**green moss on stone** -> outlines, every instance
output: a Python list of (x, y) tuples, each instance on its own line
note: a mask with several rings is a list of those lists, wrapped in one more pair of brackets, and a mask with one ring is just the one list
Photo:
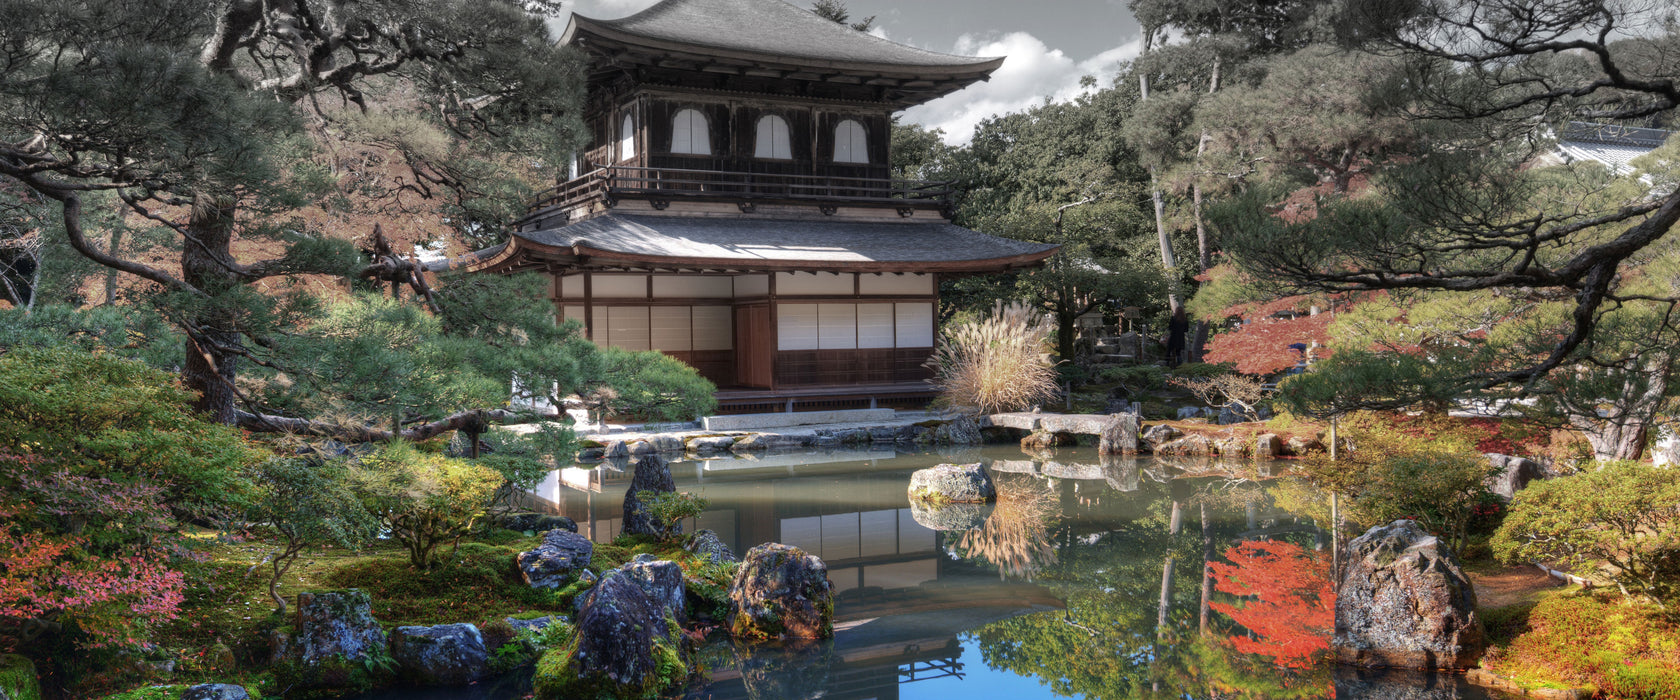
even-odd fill
[(0, 693), (13, 700), (40, 700), (41, 694), (34, 666), (30, 660), (22, 656), (9, 654), (0, 655)]

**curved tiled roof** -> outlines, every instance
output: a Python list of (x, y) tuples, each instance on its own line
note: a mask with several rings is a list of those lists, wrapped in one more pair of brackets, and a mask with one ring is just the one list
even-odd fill
[(648, 263), (725, 265), (743, 267), (885, 267), (908, 270), (921, 263), (943, 268), (979, 269), (1031, 265), (1053, 253), (1058, 246), (994, 237), (945, 222), (891, 221), (860, 221), (837, 219), (746, 218), (609, 213), (558, 228), (513, 234), (517, 239), (543, 247), (572, 250), (598, 258), (620, 258)]
[(636, 37), (684, 45), (763, 55), (784, 59), (803, 59), (808, 61), (907, 68), (947, 68), (993, 70), (1002, 58), (955, 56), (908, 46), (855, 30), (823, 18), (810, 11), (778, 0), (665, 0), (651, 8), (622, 19), (604, 20), (574, 16), (565, 38), (569, 42), (580, 30), (619, 36), (614, 38)]

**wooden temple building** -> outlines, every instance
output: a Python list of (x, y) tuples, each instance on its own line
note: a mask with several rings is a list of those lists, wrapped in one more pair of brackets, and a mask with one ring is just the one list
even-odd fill
[(892, 113), (985, 80), (1003, 59), (958, 57), (901, 45), (835, 23), (779, 0), (666, 0), (642, 12), (616, 21), (574, 16), (560, 41), (584, 52), (588, 65), (586, 121), (594, 134), (572, 177), (534, 203), (507, 242), (452, 264), (495, 274), (534, 271), (550, 274), (557, 313), (582, 322), (594, 342), (636, 350), (658, 350), (688, 363), (719, 387), (720, 411), (745, 411), (911, 404), (932, 396), (924, 364), (935, 346), (939, 281), (948, 276), (1000, 272), (1040, 264), (1056, 247), (993, 237), (950, 224), (951, 184), (894, 179), (888, 154)]

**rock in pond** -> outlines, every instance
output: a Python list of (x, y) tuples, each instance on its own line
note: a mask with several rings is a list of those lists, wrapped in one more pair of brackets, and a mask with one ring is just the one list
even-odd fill
[(404, 681), (415, 685), (438, 686), (465, 685), (481, 679), (489, 673), (489, 658), (482, 635), (476, 626), (468, 623), (457, 623), (432, 626), (399, 626), (393, 632), (391, 642), (391, 656), (398, 666)]
[[(658, 559), (650, 554), (640, 554), (633, 560), (605, 573), (601, 581), (613, 578), (625, 577), (641, 588), (657, 608), (658, 617), (670, 617), (680, 623), (686, 621), (686, 592), (683, 574), (679, 565), (672, 561)], [(579, 596), (576, 604), (580, 611), (590, 606), (603, 589), (599, 584)]]
[(696, 532), (685, 546), (686, 550), (714, 563), (719, 564), (736, 562), (737, 559), (732, 550), (715, 532), (709, 529), (701, 529)]
[(250, 694), (243, 686), (232, 684), (210, 683), (191, 686), (182, 692), (179, 700), (249, 700)]
[(1280, 437), (1272, 432), (1257, 436), (1255, 446), (1255, 456), (1264, 459), (1274, 458), (1283, 454), (1284, 446)]
[(516, 562), (522, 578), (530, 587), (558, 589), (567, 586), (574, 571), (582, 571), (590, 563), (593, 551), (593, 542), (572, 531), (557, 529), (546, 532), (542, 544), (535, 549), (517, 555)]
[[(556, 700), (586, 697), (652, 697), (667, 689), (663, 686), (686, 681), (689, 667), (679, 635), (673, 635), (671, 625), (660, 614), (660, 607), (630, 576), (612, 575), (601, 578), (578, 618), (576, 643), (569, 649), (551, 649), (539, 660), (533, 683), (537, 699)], [(662, 681), (659, 669), (662, 664), (682, 670)]]
[(729, 629), (737, 638), (758, 639), (819, 639), (833, 636), (833, 592), (824, 561), (797, 547), (776, 543), (768, 543), (753, 548), (746, 553), (729, 590)]
[(706, 436), (691, 438), (686, 445), (688, 450), (701, 454), (713, 454), (729, 451), (735, 443), (735, 438), (731, 436)]
[(1157, 445), (1154, 449), (1155, 454), (1167, 456), (1206, 456), (1215, 453), (1213, 441), (1209, 438), (1200, 434), (1190, 434), (1181, 438)]
[(991, 504), (971, 503), (949, 503), (937, 505), (922, 501), (911, 501), (910, 508), (913, 519), (922, 526), (935, 531), (968, 531), (982, 528), (995, 507)]
[(1485, 454), (1493, 467), (1500, 468), (1499, 472), (1489, 477), (1487, 485), (1491, 491), (1505, 501), (1509, 501), (1515, 497), (1516, 492), (1524, 488), (1532, 481), (1545, 478), (1545, 471), (1540, 464), (1525, 458), (1494, 453)]
[(1335, 630), (1332, 646), (1340, 662), (1360, 666), (1426, 669), (1462, 669), (1474, 666), (1483, 650), (1483, 636), (1480, 622), (1475, 613), (1476, 595), (1453, 552), (1411, 520), (1401, 520), (1373, 528), (1349, 544), (1340, 593), (1336, 601)]
[(1158, 445), (1172, 441), (1183, 435), (1182, 431), (1165, 424), (1159, 424), (1148, 427), (1143, 433), (1140, 438), (1142, 442), (1153, 448)]
[(1140, 444), (1140, 422), (1138, 414), (1128, 413), (1117, 413), (1111, 415), (1104, 424), (1099, 435), (1099, 447), (1098, 451), (1100, 455), (1118, 455), (1137, 454)]
[[(636, 462), (633, 477), (623, 502), (623, 534), (647, 535), (654, 536), (660, 535), (661, 524), (656, 521), (637, 495), (638, 491), (675, 492), (674, 480), (670, 472), (668, 462), (657, 454), (649, 454)], [(676, 532), (680, 532), (680, 524), (676, 524)]]
[(908, 493), (910, 500), (934, 503), (990, 503), (996, 500), (996, 490), (984, 467), (979, 463), (963, 465), (944, 464), (914, 472), (911, 476)]

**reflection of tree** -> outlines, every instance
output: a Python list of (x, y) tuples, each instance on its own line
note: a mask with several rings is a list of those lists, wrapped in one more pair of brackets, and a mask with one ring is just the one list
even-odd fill
[[(1264, 496), (1255, 485), (1220, 481), (1170, 484), (1143, 481), (1139, 491), (1109, 505), (1102, 532), (1073, 534), (1084, 520), (1073, 513), (1054, 526), (1062, 546), (1055, 562), (1040, 569), (1038, 581), (1066, 600), (1067, 610), (1026, 615), (987, 625), (976, 632), (979, 648), (987, 665), (1038, 679), (1059, 696), (1084, 696), (1095, 700), (1208, 698), (1302, 700), (1333, 696), (1327, 666), (1308, 669), (1281, 669), (1271, 657), (1244, 652), (1222, 635), (1198, 635), (1202, 576), (1164, 574), (1173, 562), (1202, 560), (1214, 540), (1228, 542), (1250, 526), (1245, 511), (1249, 502)], [(1201, 517), (1201, 528), (1184, 520)]]
[(1237, 651), (1271, 657), (1278, 665), (1288, 668), (1310, 668), (1329, 648), (1329, 639), (1334, 627), (1335, 595), (1331, 585), (1328, 557), (1284, 541), (1249, 541), (1227, 550), (1225, 557), (1232, 563), (1210, 562), (1218, 591), (1243, 597), (1237, 605), (1213, 602), (1212, 607), (1249, 631), (1251, 636), (1233, 636), (1230, 641)]
[(1045, 481), (1026, 475), (996, 473), (993, 478), (998, 494), (997, 505), (981, 529), (965, 531), (951, 549), (959, 555), (970, 558), (979, 557), (998, 567), (1000, 576), (1032, 579), (1040, 570), (1057, 562), (1057, 553), (1052, 536), (1052, 527), (1059, 515), (1059, 502)]

